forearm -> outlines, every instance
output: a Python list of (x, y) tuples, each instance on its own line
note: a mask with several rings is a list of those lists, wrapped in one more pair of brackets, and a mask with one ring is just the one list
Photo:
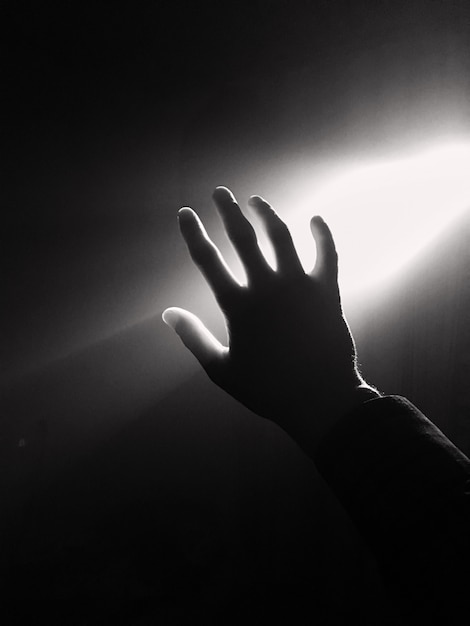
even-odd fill
[(470, 520), (470, 461), (430, 422), (407, 400), (397, 397), (384, 397), (365, 402), (336, 424), (317, 449), (315, 460), (320, 472), (351, 516), (377, 559), (385, 579), (397, 589), (407, 611), (416, 611), (415, 620), (421, 616), (432, 623), (455, 623), (464, 583), (465, 571), (457, 567), (459, 563), (468, 565), (470, 554), (469, 538)]
[(296, 425), (291, 418), (289, 424), (289, 433), (303, 450), (316, 462), (318, 454), (321, 454), (325, 446), (323, 442), (328, 441), (330, 436), (335, 440), (337, 427), (341, 429), (345, 417), (355, 412), (366, 402), (380, 397), (379, 392), (364, 382), (357, 373), (357, 379), (348, 385), (344, 385), (338, 391), (338, 386), (334, 385), (326, 395), (325, 401), (320, 405), (317, 399), (315, 406), (315, 413), (314, 418), (306, 413), (305, 408), (308, 402), (302, 403), (302, 409), (296, 433)]

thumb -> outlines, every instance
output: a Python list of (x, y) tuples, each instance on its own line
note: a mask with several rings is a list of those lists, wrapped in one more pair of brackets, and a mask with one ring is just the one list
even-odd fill
[(172, 307), (165, 310), (162, 315), (163, 321), (177, 333), (184, 344), (198, 360), (204, 369), (212, 366), (223, 357), (227, 350), (212, 334), (206, 327), (198, 317), (186, 310), (176, 307)]

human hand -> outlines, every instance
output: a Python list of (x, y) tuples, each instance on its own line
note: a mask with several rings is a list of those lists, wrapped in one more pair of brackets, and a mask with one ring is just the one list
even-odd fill
[(377, 393), (362, 380), (357, 369), (354, 343), (342, 313), (337, 278), (337, 256), (332, 235), (322, 217), (313, 217), (310, 224), (317, 251), (315, 268), (308, 275), (303, 269), (293, 244), (288, 228), (267, 202), (258, 196), (251, 196), (249, 203), (261, 220), (273, 246), (277, 264), (276, 270), (272, 269), (259, 248), (253, 227), (244, 216), (230, 191), (224, 187), (217, 187), (213, 197), (227, 234), (242, 262), (247, 276), (247, 285), (240, 285), (234, 277), (194, 211), (187, 207), (180, 209), (178, 216), (180, 229), (192, 258), (208, 282), (225, 317), (228, 336), (228, 347), (224, 347), (193, 313), (177, 308), (165, 309), (163, 320), (174, 329), (214, 382), (252, 411), (277, 423), (310, 455), (314, 456), (318, 443), (340, 417)]

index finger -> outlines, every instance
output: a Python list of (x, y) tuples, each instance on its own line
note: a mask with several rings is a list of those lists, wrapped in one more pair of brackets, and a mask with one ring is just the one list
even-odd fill
[(234, 291), (240, 286), (228, 267), (216, 245), (212, 241), (209, 237), (201, 221), (195, 211), (188, 207), (182, 207), (178, 213), (178, 219), (180, 230), (189, 250), (191, 257), (205, 278), (221, 307)]

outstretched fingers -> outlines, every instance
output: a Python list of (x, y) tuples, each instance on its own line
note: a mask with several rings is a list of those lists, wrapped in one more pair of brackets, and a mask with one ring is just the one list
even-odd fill
[(249, 204), (256, 212), (261, 219), (273, 246), (276, 258), (277, 266), (277, 270), (282, 274), (292, 275), (304, 271), (294, 246), (292, 238), (287, 226), (277, 214), (269, 203), (259, 196), (251, 196), (249, 200)]
[(315, 241), (317, 256), (315, 266), (311, 273), (312, 276), (327, 280), (330, 283), (337, 284), (338, 270), (338, 257), (333, 237), (331, 232), (328, 226), (320, 216), (316, 216), (311, 219), (310, 224), (311, 231)]
[(213, 194), (213, 199), (224, 224), (227, 235), (241, 260), (245, 269), (249, 283), (253, 282), (262, 281), (270, 271), (269, 265), (258, 245), (256, 234), (251, 224), (241, 211), (239, 206), (230, 190), (221, 186), (216, 188)]
[(196, 213), (190, 207), (183, 207), (178, 214), (178, 219), (181, 232), (184, 239), (188, 247), (191, 257), (207, 281), (221, 307), (239, 285), (224, 260), (216, 245), (210, 239), (202, 223)]

